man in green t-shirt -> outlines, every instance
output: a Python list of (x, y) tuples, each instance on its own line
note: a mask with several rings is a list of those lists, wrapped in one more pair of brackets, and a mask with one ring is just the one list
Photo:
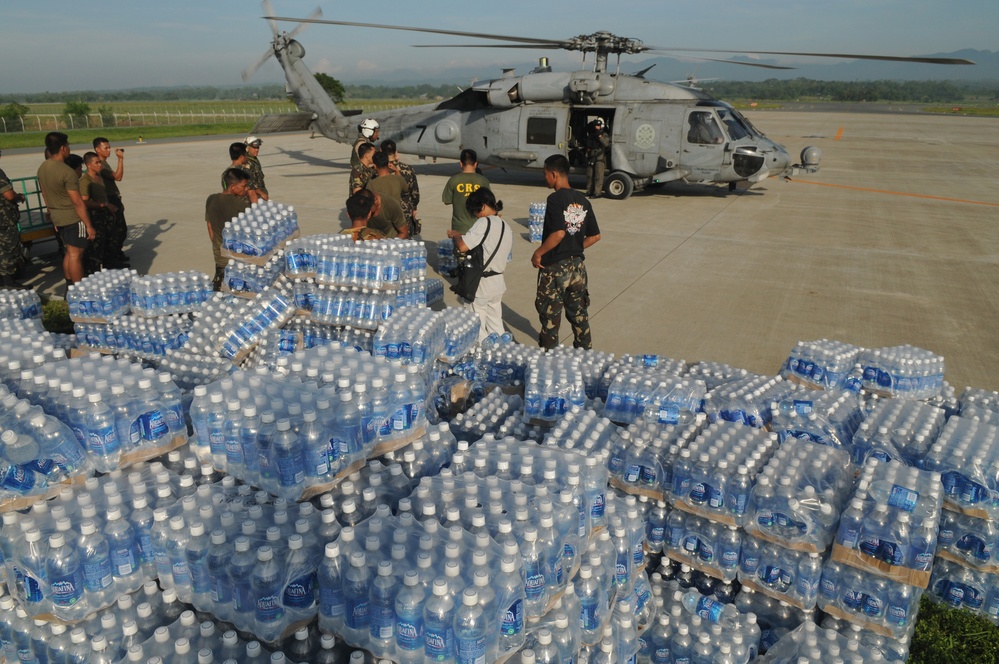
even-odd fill
[(372, 160), (377, 176), (368, 181), (366, 188), (396, 201), (403, 209), (405, 214), (405, 207), (403, 203), (404, 196), (409, 190), (409, 185), (402, 176), (391, 171), (389, 167), (389, 158), (387, 154), (377, 150), (373, 153)]
[(110, 202), (110, 195), (106, 187), (106, 182), (101, 173), (103, 164), (97, 152), (86, 152), (83, 157), (86, 170), (79, 181), (79, 190), (91, 218), (91, 222), (95, 229), (95, 237), (86, 250), (84, 256), (85, 273), (92, 274), (104, 267), (111, 268), (112, 248), (111, 240), (117, 207)]
[(375, 192), (371, 192), (375, 195), (374, 213), (367, 223), (368, 228), (378, 231), (388, 238), (408, 239), (409, 235), (409, 226), (402, 209), (401, 205), (391, 198), (383, 196)]
[(483, 187), (489, 188), (490, 184), (487, 178), (478, 173), (477, 153), (472, 149), (465, 148), (460, 154), (460, 160), (461, 172), (451, 177), (445, 186), (442, 195), (442, 200), (444, 204), (452, 206), (451, 229), (462, 234), (467, 233), (476, 220), (465, 208), (465, 201), (470, 194)]
[(223, 180), (226, 184), (226, 188), (223, 192), (210, 195), (207, 199), (205, 217), (212, 246), (213, 256), (215, 264), (215, 273), (213, 281), (213, 290), (220, 291), (224, 277), (224, 271), (228, 260), (222, 256), (221, 252), (223, 231), (226, 223), (250, 206), (246, 194), (250, 181), (250, 175), (244, 170), (237, 168), (229, 168), (223, 175)]
[(60, 132), (51, 132), (45, 136), (45, 147), (51, 157), (43, 162), (37, 173), (39, 184), (51, 221), (56, 228), (64, 244), (63, 271), (67, 284), (74, 284), (84, 278), (83, 255), (89, 241), (95, 238), (95, 232), (79, 190), (79, 176), (64, 162), (70, 154), (68, 135)]

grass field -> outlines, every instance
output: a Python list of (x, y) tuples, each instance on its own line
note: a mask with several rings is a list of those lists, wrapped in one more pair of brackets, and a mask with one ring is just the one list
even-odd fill
[[(246, 134), (253, 126), (255, 122), (242, 122), (238, 123), (182, 125), (70, 130), (65, 132), (69, 135), (71, 145), (89, 144), (96, 135), (106, 136), (112, 143), (129, 143), (136, 142), (140, 136), (145, 140), (168, 138), (192, 137), (231, 134)], [(43, 149), (44, 133), (40, 132), (0, 134), (0, 148), (7, 149), (37, 147), (41, 153)]]

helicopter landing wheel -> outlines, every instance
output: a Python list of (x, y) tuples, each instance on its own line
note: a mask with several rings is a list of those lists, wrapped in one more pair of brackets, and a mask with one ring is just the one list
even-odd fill
[(604, 188), (605, 196), (615, 200), (622, 200), (630, 197), (634, 190), (634, 183), (631, 177), (626, 173), (618, 171), (611, 174), (606, 181)]

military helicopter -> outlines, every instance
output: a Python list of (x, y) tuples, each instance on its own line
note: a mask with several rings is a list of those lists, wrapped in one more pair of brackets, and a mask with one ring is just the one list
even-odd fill
[[(273, 35), (270, 48), (243, 74), (244, 80), (272, 56), (284, 69), (288, 91), (302, 113), (262, 117), (252, 133), (310, 129), (338, 142), (351, 143), (358, 137), (358, 126), (335, 105), (303, 62), (305, 50), (294, 38), (308, 23), (397, 30), (503, 41), (509, 43), (478, 45), (496, 48), (562, 49), (594, 55), (592, 70), (554, 72), (545, 57), (533, 71), (519, 77), (507, 69), (499, 79), (477, 82), (449, 100), (366, 115), (380, 123), (380, 138), (394, 138), (400, 152), (427, 158), (458, 158), (462, 148), (476, 149), (480, 163), (508, 168), (540, 169), (551, 154), (566, 155), (575, 171), (586, 167), (586, 154), (583, 144), (587, 125), (599, 117), (612, 132), (605, 196), (623, 200), (636, 191), (671, 181), (728, 184), (731, 191), (742, 181), (751, 186), (770, 177), (818, 171), (821, 153), (817, 147), (804, 147), (799, 164), (793, 164), (785, 147), (764, 136), (740, 111), (693, 86), (651, 81), (644, 77), (648, 69), (629, 75), (620, 72), (620, 55), (659, 52), (743, 53), (747, 52), (700, 49), (671, 49), (646, 46), (641, 41), (604, 32), (557, 40), (320, 19), (320, 8), (304, 19), (274, 16), (268, 0), (262, 4)], [(754, 51), (766, 55), (802, 55), (947, 64), (975, 64), (966, 60), (943, 58)], [(705, 60), (775, 69), (792, 69), (780, 65), (698, 57)], [(278, 30), (277, 22), (300, 22), (289, 34)], [(617, 71), (608, 71), (608, 57), (617, 55)], [(473, 48), (468, 45), (429, 45)]]

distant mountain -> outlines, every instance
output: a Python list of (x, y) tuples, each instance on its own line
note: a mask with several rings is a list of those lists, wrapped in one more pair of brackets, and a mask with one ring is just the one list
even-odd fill
[[(790, 70), (776, 70), (709, 62), (692, 62), (663, 57), (640, 60), (623, 60), (621, 70), (630, 74), (655, 64), (647, 78), (663, 81), (683, 80), (692, 75), (699, 79), (716, 78), (725, 80), (760, 81), (772, 78), (781, 79), (806, 78), (818, 80), (847, 81), (874, 80), (944, 80), (966, 82), (999, 82), (999, 52), (966, 49), (954, 52), (927, 54), (923, 57), (965, 58), (976, 62), (971, 66), (952, 66), (911, 63), (858, 60), (827, 64), (819, 62), (800, 63)], [(347, 71), (339, 73), (338, 78), (347, 83), (374, 83), (390, 85), (437, 84), (496, 78), (500, 76), (502, 67), (515, 67), (518, 74), (527, 73), (536, 66), (536, 62), (529, 61), (520, 63), (505, 63), (490, 67), (449, 67), (432, 73), (422, 70), (402, 69), (357, 75)], [(759, 63), (778, 64), (774, 59), (755, 59), (738, 55), (730, 60)]]

